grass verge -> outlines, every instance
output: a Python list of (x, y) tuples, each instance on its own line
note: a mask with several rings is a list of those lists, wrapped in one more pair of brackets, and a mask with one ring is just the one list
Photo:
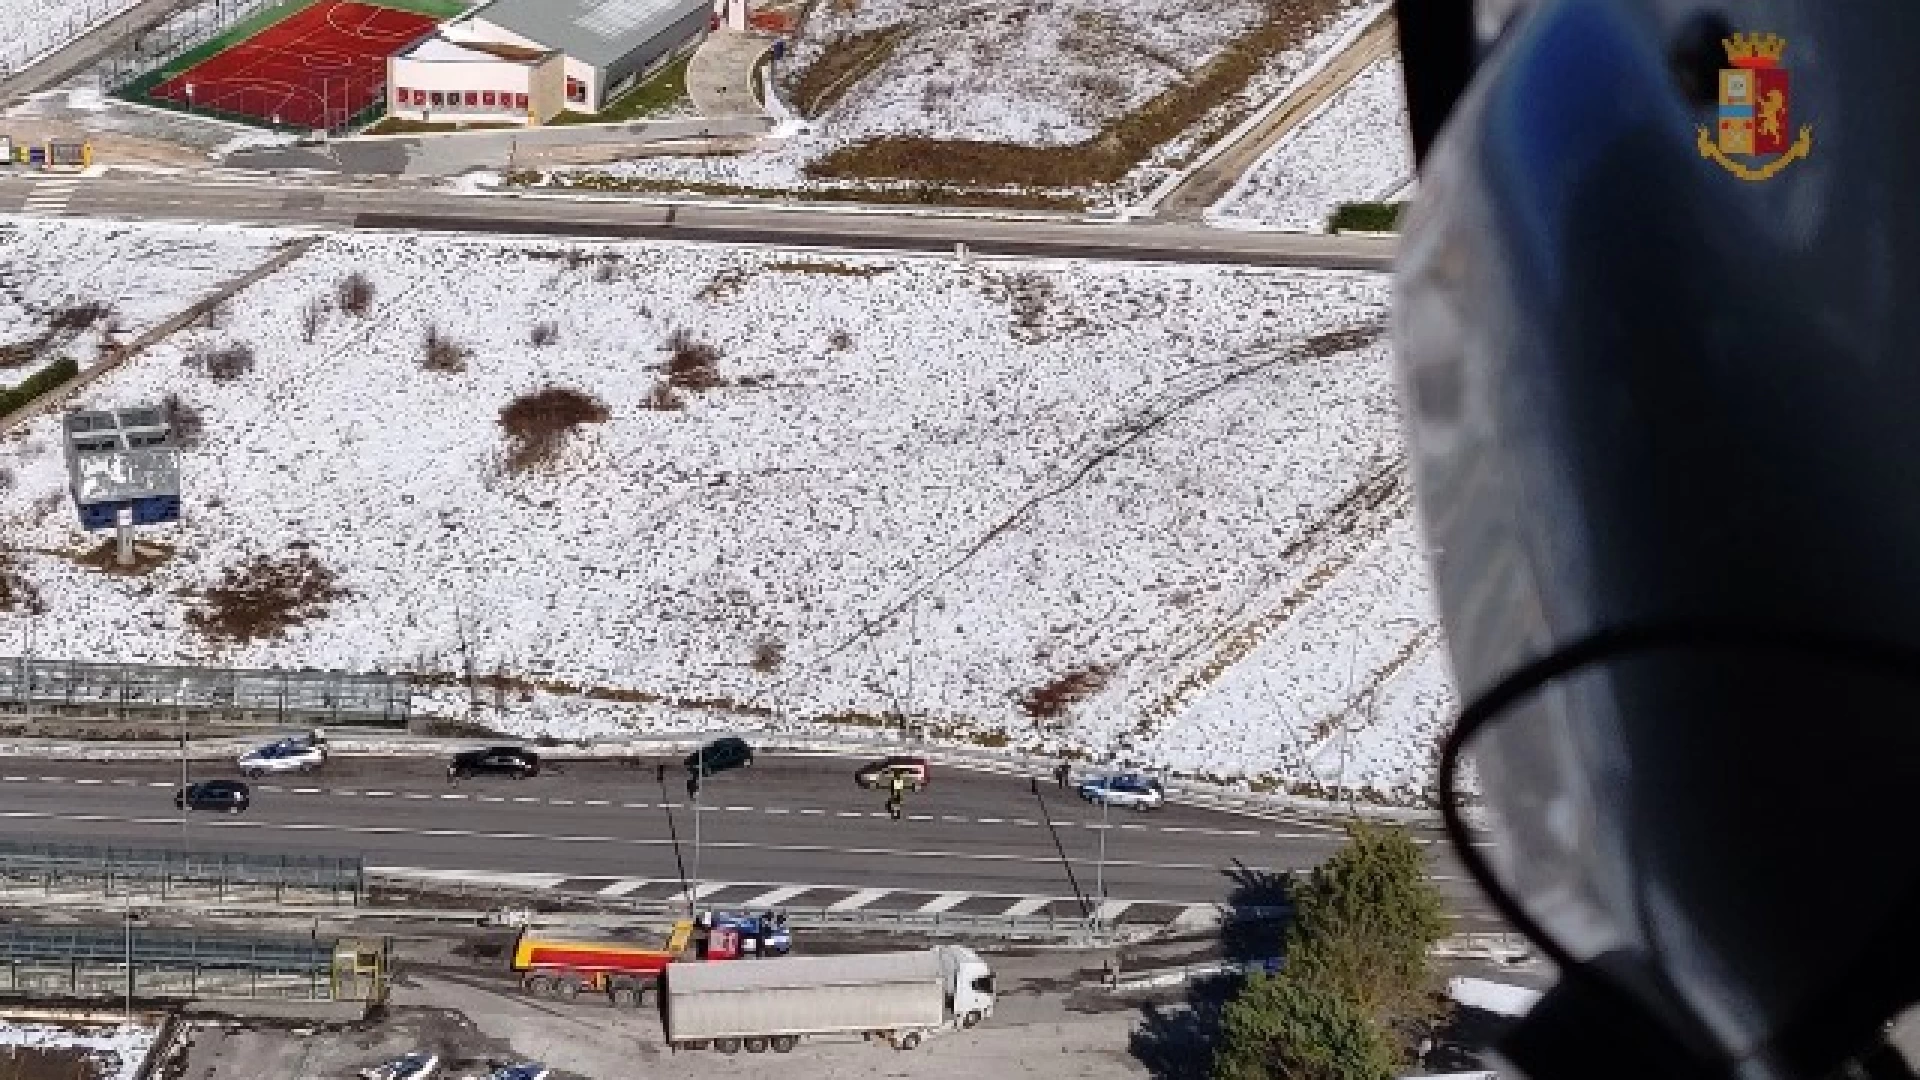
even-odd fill
[(689, 102), (685, 79), (688, 64), (691, 58), (690, 54), (672, 61), (616, 99), (598, 114), (563, 112), (552, 121), (551, 125), (569, 125), (625, 122), (641, 119), (671, 111), (675, 106)]
[[(717, 197), (796, 201), (898, 205), (934, 205), (1069, 212), (1085, 211), (1089, 203), (1081, 196), (1050, 192), (971, 190), (946, 184), (922, 184), (904, 188), (866, 188), (776, 189), (687, 180), (616, 176), (600, 173), (553, 174), (555, 187), (611, 192), (659, 194), (687, 194)], [(548, 178), (539, 172), (519, 172), (506, 175), (509, 186), (537, 186)]]
[(1175, 83), (1134, 112), (1110, 122), (1097, 136), (1074, 145), (1043, 147), (979, 141), (890, 136), (846, 146), (808, 165), (809, 176), (828, 179), (879, 178), (922, 183), (1064, 188), (1116, 183), (1157, 148), (1202, 121), (1210, 111), (1242, 92), (1258, 71), (1279, 53), (1295, 48), (1350, 5), (1346, 0), (1270, 0), (1264, 20), (1192, 74), (1191, 80)]

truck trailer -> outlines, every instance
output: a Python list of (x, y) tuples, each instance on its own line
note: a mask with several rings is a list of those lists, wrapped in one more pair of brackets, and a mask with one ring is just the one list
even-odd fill
[(519, 935), (513, 952), (512, 969), (521, 975), (522, 987), (531, 994), (572, 1000), (584, 993), (603, 994), (615, 1005), (640, 1005), (647, 990), (669, 963), (686, 955), (695, 928), (690, 920), (677, 921), (664, 944), (651, 944), (624, 937), (553, 936), (528, 930)]
[(777, 963), (675, 963), (666, 969), (660, 1003), (668, 1045), (674, 1049), (715, 1049), (724, 1053), (790, 1051), (803, 1036), (858, 1035), (868, 1039), (884, 1039), (899, 1049), (913, 1049), (928, 1035), (945, 1028), (972, 1027), (992, 1015), (995, 989), (992, 971), (975, 951), (961, 946), (945, 945), (922, 951), (787, 958)]

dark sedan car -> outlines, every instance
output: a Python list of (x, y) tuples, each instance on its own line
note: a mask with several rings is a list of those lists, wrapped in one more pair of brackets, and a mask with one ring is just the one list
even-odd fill
[(485, 749), (466, 751), (455, 755), (448, 767), (449, 780), (481, 775), (503, 775), (521, 778), (536, 776), (540, 771), (539, 756), (531, 751), (515, 747), (495, 747)]
[(683, 763), (690, 775), (708, 775), (736, 768), (751, 767), (754, 755), (752, 748), (742, 739), (735, 737), (725, 737), (712, 741), (700, 750), (688, 755)]
[(239, 815), (249, 807), (251, 799), (250, 786), (243, 782), (228, 780), (212, 780), (192, 784), (176, 792), (174, 801), (176, 809), (189, 809), (195, 811), (213, 811)]

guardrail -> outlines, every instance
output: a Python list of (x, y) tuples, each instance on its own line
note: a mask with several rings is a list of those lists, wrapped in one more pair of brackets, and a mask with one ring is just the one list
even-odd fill
[[(830, 907), (781, 907), (793, 928), (858, 932), (879, 932), (933, 936), (986, 936), (1013, 939), (1055, 939), (1093, 935), (1095, 929), (1088, 920), (1060, 918), (1047, 914), (1002, 916), (949, 912), (928, 913), (880, 909), (834, 910)], [(436, 895), (449, 894), (464, 899), (479, 897), (491, 901), (487, 906), (510, 913), (501, 918), (508, 923), (522, 922), (541, 917), (524, 907), (533, 896), (566, 900), (592, 906), (595, 910), (668, 922), (689, 915), (685, 901), (554, 893), (503, 883), (445, 880), (369, 872), (366, 876), (369, 891), (384, 888), (403, 893)]]
[(279, 857), (210, 852), (15, 843), (0, 845), (0, 896), (15, 902), (27, 897), (149, 898), (300, 905), (357, 903), (362, 891), (362, 862), (356, 857)]

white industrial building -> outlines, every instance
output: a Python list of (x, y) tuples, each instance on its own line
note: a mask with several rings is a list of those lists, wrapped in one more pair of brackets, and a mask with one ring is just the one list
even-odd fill
[(730, 22), (743, 19), (746, 4), (739, 0), (589, 0), (496, 0), (448, 23), (389, 59), (388, 115), (432, 122), (547, 122), (563, 110), (594, 114), (640, 79), (649, 69), (704, 33), (724, 10)]

